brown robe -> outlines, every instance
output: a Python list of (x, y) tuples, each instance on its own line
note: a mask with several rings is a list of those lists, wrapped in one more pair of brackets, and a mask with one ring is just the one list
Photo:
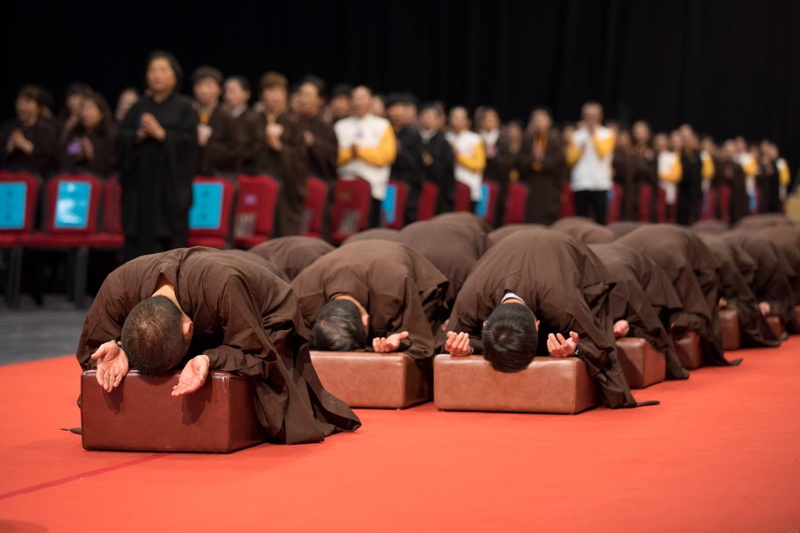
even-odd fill
[(793, 298), (794, 305), (800, 305), (800, 231), (789, 225), (774, 225), (760, 229), (760, 233), (770, 241), (784, 256), (795, 274), (794, 278), (791, 277)]
[(781, 344), (759, 309), (757, 297), (752, 290), (748, 281), (753, 279), (756, 268), (755, 260), (748, 255), (745, 251), (719, 236), (707, 234), (698, 235), (712, 253), (719, 270), (719, 278), (721, 286), (721, 295), (727, 302), (726, 307), (737, 311), (745, 345), (749, 345), (775, 347)]
[[(715, 161), (715, 175), (712, 182), (713, 187), (727, 186), (730, 189), (729, 220), (732, 226), (749, 213), (749, 198), (746, 191), (744, 171), (740, 165), (734, 161), (730, 160)], [(722, 218), (722, 214), (718, 205), (715, 218)]]
[(259, 137), (259, 114), (249, 107), (240, 114), (234, 117), (236, 121), (242, 139), (240, 167), (242, 172), (250, 174), (257, 174), (259, 171), (257, 167), (257, 156), (261, 149), (263, 138), (263, 127)]
[(211, 369), (231, 372), (254, 379), (256, 411), (262, 424), (273, 438), (286, 444), (316, 442), (337, 431), (353, 431), (361, 425), (358, 417), (343, 403), (323, 388), (311, 363), (308, 345), (309, 331), (305, 328), (297, 303), (290, 286), (251, 261), (221, 251), (204, 248), (186, 248), (142, 257), (128, 262), (108, 276), (88, 313), (77, 349), (77, 358), (83, 370), (95, 366), (90, 356), (102, 343), (119, 338), (125, 319), (134, 306), (151, 296), (157, 287), (161, 275), (174, 287), (179, 306), (194, 322), (194, 335), (186, 359), (202, 353), (209, 357)]
[[(84, 169), (100, 176), (107, 177), (114, 173), (117, 169), (116, 131), (108, 131), (103, 127), (88, 130), (80, 124), (67, 134), (65, 140), (59, 147), (59, 165), (61, 170)], [(93, 147), (93, 157), (89, 160), (82, 154), (71, 153), (74, 144), (84, 137), (88, 138)]]
[(445, 298), (445, 305), (451, 309), (457, 295), (474, 265), (487, 249), (487, 235), (480, 231), (476, 231), (470, 227), (443, 220), (433, 220), (416, 222), (405, 227), (398, 233), (395, 240), (415, 250), (428, 259), (450, 282)]
[(443, 320), (441, 307), (448, 283), (445, 277), (423, 256), (401, 244), (389, 241), (375, 240), (348, 244), (321, 257), (293, 280), (292, 286), (299, 300), (303, 317), (310, 328), (315, 322), (321, 308), (336, 295), (345, 294), (350, 295), (363, 305), (369, 315), (370, 337), (384, 337), (407, 330), (410, 336), (402, 341), (400, 349), (419, 362), (424, 369), (434, 354), (434, 336)]
[[(52, 170), (51, 165), (58, 148), (58, 134), (56, 124), (54, 120), (40, 117), (33, 125), (29, 126), (24, 125), (17, 120), (7, 122), (0, 130), (0, 167), (24, 167), (37, 173), (45, 179)], [(7, 150), (8, 143), (11, 133), (16, 129), (20, 129), (28, 140), (33, 144), (34, 148), (32, 154), (27, 154), (15, 148), (10, 154)]]
[(547, 227), (541, 224), (529, 224), (508, 224), (490, 232), (487, 236), (487, 246), (490, 247), (496, 244), (506, 237), (518, 231), (529, 229), (546, 229)]
[(493, 230), (492, 226), (486, 222), (486, 221), (474, 214), (469, 212), (451, 212), (439, 214), (433, 220), (446, 220), (458, 224), (468, 226), (480, 232), (487, 234)]
[(529, 133), (524, 137), (517, 162), (517, 167), (519, 171), (519, 181), (528, 187), (528, 198), (525, 221), (529, 223), (551, 224), (560, 217), (561, 205), (561, 192), (566, 179), (567, 171), (565, 152), (557, 132), (551, 131), (546, 139), (542, 141), (544, 145), (543, 157), (541, 161), (536, 161), (534, 155), (534, 135)]
[(310, 175), (318, 177), (330, 185), (334, 183), (337, 177), (338, 139), (332, 126), (318, 115), (312, 118), (300, 117), (300, 123), (304, 131), (308, 131), (314, 136), (314, 143), (308, 147), (308, 171)]
[(639, 154), (633, 152), (622, 146), (617, 145), (614, 150), (612, 163), (614, 175), (613, 179), (615, 184), (620, 185), (622, 192), (622, 197), (620, 201), (620, 220), (639, 220), (637, 209), (638, 203), (638, 184), (636, 180), (637, 167)]
[(387, 228), (371, 228), (352, 235), (343, 241), (341, 245), (342, 246), (358, 242), (369, 240), (381, 240), (396, 241), (399, 230)]
[(291, 280), (276, 264), (258, 254), (252, 252), (239, 249), (226, 249), (225, 252), (251, 261), (265, 268), (282, 280), (289, 283)]
[(322, 239), (303, 236), (290, 236), (270, 240), (253, 247), (250, 251), (274, 263), (292, 280), (305, 269), (321, 257), (335, 249), (332, 245)]
[(684, 312), (674, 320), (673, 333), (680, 334), (686, 331), (696, 331), (700, 336), (703, 344), (706, 364), (713, 365), (727, 365), (731, 364), (724, 358), (720, 323), (718, 313), (719, 287), (716, 264), (711, 253), (698, 237), (687, 229), (672, 225), (661, 224), (642, 226), (616, 241), (639, 250), (649, 257), (666, 271), (683, 304)]
[(602, 262), (608, 271), (610, 280), (616, 284), (612, 290), (609, 298), (611, 314), (614, 321), (624, 319), (630, 323), (630, 336), (644, 338), (665, 356), (668, 379), (686, 379), (689, 374), (682, 366), (678, 357), (674, 342), (669, 332), (670, 317), (683, 310), (678, 296), (672, 288), (663, 270), (649, 260), (642, 254), (627, 246), (615, 243), (609, 244), (593, 244), (588, 246)]
[(550, 226), (552, 230), (568, 234), (581, 241), (587, 244), (597, 244), (610, 243), (614, 241), (616, 237), (613, 231), (591, 219), (580, 217), (567, 217), (558, 220)]
[(242, 153), (245, 140), (245, 136), (237, 120), (225, 111), (218, 105), (210, 116), (208, 124), (212, 129), (212, 133), (206, 145), (200, 148), (200, 155), (198, 169), (198, 174), (202, 175), (229, 174), (236, 174), (240, 169)]
[(282, 236), (296, 235), (300, 233), (300, 225), (306, 197), (306, 181), (308, 170), (308, 157), (301, 125), (294, 117), (285, 112), (275, 117), (275, 123), (283, 126), (284, 130), (281, 137), (282, 149), (276, 150), (267, 145), (265, 129), (268, 123), (267, 114), (258, 114), (256, 122), (256, 134), (260, 148), (256, 155), (255, 167), (257, 171), (266, 173), (281, 180), (281, 190), (278, 205), (276, 234)]
[(546, 338), (549, 333), (561, 333), (567, 336), (571, 330), (580, 334), (579, 354), (589, 369), (589, 373), (598, 384), (606, 407), (632, 407), (636, 405), (617, 358), (612, 319), (608, 307), (609, 284), (607, 270), (586, 245), (567, 235), (549, 230), (532, 229), (513, 233), (491, 248), (475, 266), (459, 294), (450, 317), (448, 331), (469, 333), (474, 353), (483, 353), (483, 345), (480, 339), (483, 324), (507, 292), (513, 292), (522, 298), (540, 322), (536, 355), (547, 355)]
[(614, 234), (617, 239), (626, 235), (637, 229), (642, 226), (650, 224), (649, 222), (629, 221), (621, 221), (612, 223), (607, 226)]

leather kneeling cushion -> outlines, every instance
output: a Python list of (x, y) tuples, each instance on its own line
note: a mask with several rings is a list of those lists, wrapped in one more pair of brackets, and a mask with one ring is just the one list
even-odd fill
[(193, 393), (173, 398), (171, 392), (181, 372), (172, 372), (166, 375), (151, 378), (132, 370), (111, 393), (106, 393), (96, 380), (96, 371), (85, 371), (81, 381), (81, 410), (83, 447), (87, 449), (174, 452), (206, 452), (227, 453), (266, 441), (267, 436), (255, 413), (252, 385), (247, 379), (224, 372), (212, 371), (202, 387)]
[(719, 316), (722, 332), (723, 346), (725, 350), (735, 350), (740, 348), (742, 344), (742, 336), (738, 313), (734, 310), (730, 309), (724, 309), (719, 311)]
[(767, 322), (771, 328), (776, 337), (780, 339), (785, 331), (785, 328), (782, 319), (778, 316), (771, 315), (766, 317)]
[(431, 386), (422, 369), (413, 358), (403, 353), (339, 352), (311, 351), (311, 359), (322, 384), (329, 392), (354, 408), (392, 408), (399, 409), (427, 401), (431, 399)]
[(451, 410), (517, 412), (574, 414), (598, 405), (598, 396), (596, 388), (583, 361), (574, 357), (565, 358), (535, 357), (527, 369), (516, 373), (502, 373), (494, 370), (482, 356), (453, 357), (447, 354), (439, 354), (434, 360), (434, 404), (440, 410)]
[(627, 338), (619, 338), (616, 342), (619, 361), (626, 378), (631, 388), (644, 388), (663, 381), (666, 375), (666, 358), (648, 342), (642, 338), (629, 337)]
[(682, 366), (688, 369), (696, 369), (703, 365), (703, 352), (699, 335), (695, 332), (688, 332), (681, 338), (675, 339), (676, 351)]

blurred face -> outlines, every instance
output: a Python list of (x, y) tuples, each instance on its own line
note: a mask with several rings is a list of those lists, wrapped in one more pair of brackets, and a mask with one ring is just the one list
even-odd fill
[(68, 110), (70, 115), (76, 115), (80, 113), (83, 104), (85, 100), (84, 96), (80, 94), (72, 94), (67, 97), (66, 106)]
[(583, 106), (582, 118), (586, 123), (588, 127), (596, 127), (600, 125), (602, 121), (602, 109), (599, 105), (591, 104)]
[(281, 86), (275, 86), (273, 87), (265, 88), (262, 93), (262, 97), (268, 111), (276, 112), (277, 111), (281, 111), (287, 107), (287, 92), (285, 88)]
[(301, 113), (307, 116), (312, 117), (317, 115), (323, 103), (321, 98), (315, 85), (311, 83), (303, 83), (298, 90), (298, 95), (300, 110)]
[(386, 113), (384, 101), (378, 96), (373, 96), (371, 99), (371, 103), (370, 107), (371, 113), (377, 116), (385, 116)]
[(664, 134), (657, 134), (653, 139), (653, 147), (656, 152), (660, 152), (668, 150), (669, 141), (668, 137)]
[(406, 114), (403, 105), (399, 104), (395, 104), (390, 106), (387, 110), (387, 117), (393, 125), (404, 125), (406, 120)]
[(224, 102), (230, 107), (234, 109), (246, 104), (249, 100), (251, 95), (250, 91), (244, 90), (237, 80), (226, 80), (224, 88)]
[(214, 79), (206, 77), (199, 80), (195, 83), (193, 87), (195, 98), (200, 105), (201, 106), (206, 108), (216, 106), (218, 102), (222, 92), (220, 85)]
[(491, 110), (484, 113), (482, 119), (482, 124), (481, 129), (487, 131), (492, 131), (498, 129), (500, 125), (500, 122), (498, 114), (495, 111)]
[(506, 135), (510, 143), (515, 145), (521, 143), (523, 134), (522, 129), (519, 124), (513, 123), (508, 125), (506, 129)]
[(352, 93), (352, 109), (355, 115), (361, 117), (370, 112), (372, 102), (371, 100), (372, 96), (368, 90), (364, 88), (356, 88)]
[(621, 131), (618, 137), (618, 145), (623, 148), (629, 148), (632, 144), (631, 136), (629, 132), (625, 131)]
[(348, 116), (351, 110), (351, 98), (347, 95), (340, 94), (340, 95), (335, 96), (331, 99), (329, 104), (332, 115), (337, 118), (342, 118)]
[(534, 131), (538, 133), (545, 133), (549, 131), (552, 126), (552, 120), (550, 116), (547, 112), (543, 111), (534, 111), (531, 118), (532, 123)]
[(683, 136), (680, 131), (675, 131), (670, 136), (670, 147), (672, 151), (679, 151), (683, 149), (684, 145)]
[(35, 122), (39, 115), (39, 107), (35, 100), (24, 96), (21, 96), (16, 99), (15, 107), (18, 120), (25, 123)]
[(146, 74), (147, 84), (151, 92), (155, 94), (167, 94), (173, 91), (177, 84), (177, 79), (176, 75), (167, 59), (158, 57), (152, 60), (148, 66)]
[(643, 144), (649, 141), (651, 134), (650, 128), (646, 123), (642, 122), (637, 122), (633, 125), (632, 134), (633, 132), (633, 137), (637, 144)]
[(712, 138), (704, 138), (702, 141), (701, 145), (702, 149), (709, 153), (710, 154), (714, 154), (716, 150), (716, 147)]
[(93, 129), (99, 125), (103, 118), (102, 112), (94, 100), (90, 99), (86, 99), (82, 107), (80, 114), (80, 119), (83, 126), (88, 129)]
[(467, 129), (469, 125), (469, 120), (465, 109), (461, 108), (456, 108), (451, 111), (449, 119), (451, 128), (457, 133), (458, 133)]
[(420, 127), (427, 131), (435, 131), (441, 128), (442, 124), (442, 119), (439, 114), (433, 108), (426, 108), (420, 114)]

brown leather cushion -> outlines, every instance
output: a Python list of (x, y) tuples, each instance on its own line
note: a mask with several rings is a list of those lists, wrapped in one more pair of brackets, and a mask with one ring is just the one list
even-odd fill
[(724, 350), (735, 350), (740, 348), (742, 343), (742, 336), (738, 313), (734, 310), (728, 309), (719, 310), (719, 316), (721, 325), (723, 344)]
[(765, 317), (772, 330), (777, 338), (781, 338), (785, 330), (784, 324), (780, 317), (772, 315)]
[(688, 369), (696, 369), (703, 365), (703, 353), (699, 335), (695, 332), (689, 332), (679, 339), (675, 339), (677, 354), (682, 365)]
[(81, 409), (83, 446), (87, 449), (175, 452), (210, 452), (227, 453), (263, 442), (266, 438), (266, 433), (260, 424), (255, 413), (252, 387), (248, 379), (217, 371), (211, 372), (203, 386), (193, 394), (173, 398), (170, 393), (178, 381), (179, 372), (157, 377), (149, 377), (132, 370), (111, 393), (106, 393), (96, 380), (96, 371), (83, 372), (81, 383)]
[(411, 357), (403, 353), (341, 352), (311, 351), (311, 359), (323, 386), (330, 392), (353, 408), (392, 408), (399, 409), (427, 401), (431, 399), (431, 387), (429, 381), (425, 378), (421, 369)]
[(616, 343), (620, 365), (631, 388), (644, 388), (663, 381), (666, 375), (666, 361), (664, 356), (643, 338), (628, 337), (617, 339)]
[(796, 306), (795, 307), (795, 320), (799, 325), (800, 323), (800, 305)]
[(502, 373), (494, 370), (482, 356), (453, 357), (447, 354), (440, 354), (434, 360), (434, 402), (437, 409), (448, 410), (492, 411), (574, 414), (598, 405), (597, 391), (582, 360), (574, 357), (567, 358), (535, 357), (527, 369), (516, 373)]

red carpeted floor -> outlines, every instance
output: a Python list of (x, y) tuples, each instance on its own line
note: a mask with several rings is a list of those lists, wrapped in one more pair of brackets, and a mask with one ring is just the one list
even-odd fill
[(740, 367), (699, 369), (687, 382), (666, 382), (636, 393), (637, 400), (661, 399), (661, 406), (619, 411), (600, 409), (573, 416), (438, 412), (431, 403), (404, 411), (359, 410), (364, 426), (354, 434), (336, 435), (322, 444), (291, 447), (264, 445), (225, 456), (211, 455), (85, 452), (78, 436), (59, 429), (79, 426), (77, 363), (70, 357), (0, 367), (0, 531), (376, 531), (410, 531), (773, 532), (787, 533), (800, 529), (800, 337), (793, 337), (779, 349), (736, 351), (745, 361)]

